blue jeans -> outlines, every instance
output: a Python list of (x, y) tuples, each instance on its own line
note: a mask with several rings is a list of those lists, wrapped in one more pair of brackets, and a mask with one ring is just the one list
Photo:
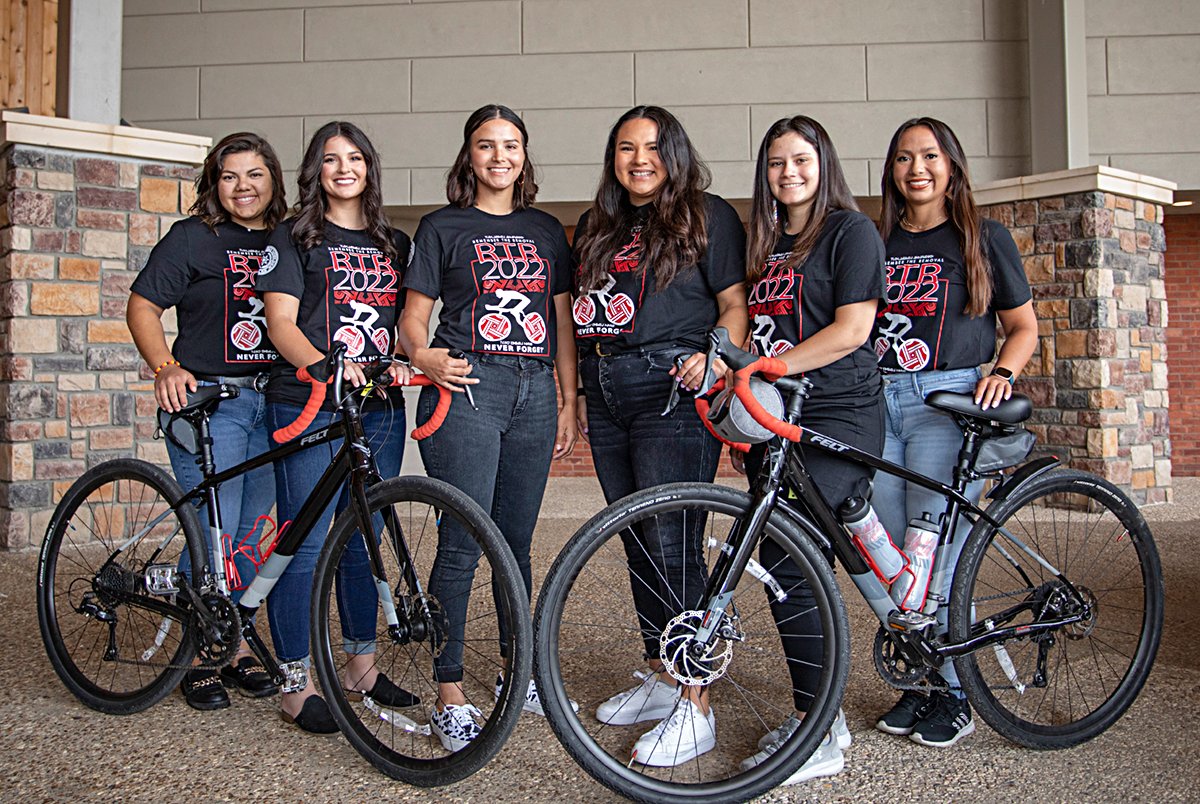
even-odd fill
[[(473, 366), (471, 376), (481, 381), (471, 388), (478, 411), (471, 408), (464, 394), (455, 393), (443, 426), (418, 444), (428, 475), (454, 485), (478, 503), (498, 527), (516, 559), (527, 596), (531, 593), (530, 547), (547, 480), (557, 429), (557, 402), (553, 367), (543, 361), (519, 356), (496, 356), (471, 353), (466, 356)], [(481, 549), (456, 522), (447, 517), (441, 522), (437, 552), (427, 588), (445, 610), (450, 630), (447, 646), (434, 662), (434, 676), (441, 683), (462, 681), (465, 626), (469, 597)], [(418, 420), (427, 421), (439, 396), (435, 387), (423, 388), (418, 405)], [(501, 656), (506, 653), (507, 619), (499, 617)]]
[[(661, 416), (675, 380), (670, 374), (675, 356), (693, 354), (691, 349), (673, 348), (648, 352), (634, 351), (605, 358), (585, 352), (578, 365), (586, 397), (590, 444), (595, 470), (609, 504), (638, 490), (669, 482), (713, 482), (723, 446), (702, 425), (690, 397), (683, 397), (671, 416)], [(631, 589), (647, 658), (659, 658), (659, 637), (667, 622), (682, 611), (694, 608), (706, 585), (705, 545), (701, 542), (703, 522), (693, 517), (694, 524), (685, 534), (682, 521), (666, 521), (675, 517), (660, 517), (636, 532), (628, 529), (622, 534), (630, 575)]]
[[(239, 397), (221, 402), (209, 423), (215, 467), (220, 472), (270, 450), (271, 445), (266, 422), (266, 404), (264, 396), (249, 388), (239, 388)], [(232, 536), (234, 546), (259, 526), (259, 517), (270, 514), (276, 497), (273, 467), (269, 464), (253, 471), (233, 478), (222, 484), (219, 494), (220, 514), (223, 532)], [(203, 479), (197, 456), (188, 453), (167, 439), (167, 451), (175, 478), (186, 492), (197, 486)], [(228, 579), (235, 604), (258, 570), (250, 557), (236, 552), (233, 559), (238, 577)], [(212, 554), (207, 505), (201, 505), (198, 514), (205, 529), (204, 542), (208, 549), (210, 566), (216, 567), (217, 558)], [(186, 575), (190, 572), (190, 557), (185, 553), (179, 569)], [(198, 381), (199, 386), (214, 385), (210, 382)], [(260, 529), (252, 540), (262, 535)]]
[[(349, 504), (349, 486), (344, 485), (342, 490), (322, 513), (271, 591), (268, 600), (268, 620), (277, 657), (280, 662), (309, 661), (310, 606), (313, 588), (313, 573), (335, 513), (343, 511)], [(374, 653), (378, 599), (365, 547), (360, 539), (352, 539), (338, 566), (336, 592), (345, 650), (350, 654)], [(281, 524), (292, 522), (342, 443), (337, 441), (298, 452), (275, 463), (275, 484), (278, 497), (278, 517)], [(379, 473), (384, 479), (398, 475), (406, 436), (404, 408), (398, 405), (394, 411), (374, 410), (363, 413), (362, 420)], [(269, 403), (266, 409), (271, 432), (295, 421), (301, 413), (302, 407), (281, 403)], [(329, 425), (341, 414), (321, 411), (305, 434)]]
[[(977, 368), (886, 374), (884, 381), (886, 412), (884, 458), (949, 485), (964, 433), (950, 416), (924, 404), (925, 396), (934, 391), (973, 392), (982, 373)], [(935, 522), (945, 510), (946, 500), (938, 494), (879, 471), (874, 480), (873, 506), (885, 528), (897, 544), (902, 544), (908, 520), (928, 512)], [(948, 599), (956, 565), (971, 524), (960, 517), (952, 541), (943, 547), (945, 567), (944, 588), (936, 591)], [(958, 677), (951, 662), (947, 662), (939, 672), (951, 687), (958, 687)], [(967, 486), (966, 495), (974, 504), (979, 502), (984, 482), (978, 481)], [(942, 605), (937, 612), (939, 633), (945, 633), (948, 606)]]

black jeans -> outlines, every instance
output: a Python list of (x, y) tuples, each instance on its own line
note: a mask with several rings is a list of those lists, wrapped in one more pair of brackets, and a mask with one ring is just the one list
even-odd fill
[[(761, 544), (759, 560), (788, 594), (787, 600), (779, 603), (768, 589), (767, 594), (789, 666), (796, 710), (806, 713), (823, 668), (822, 629), (811, 588), (794, 563), (775, 542), (768, 540)], [(828, 399), (811, 399), (806, 402), (801, 417), (802, 426), (878, 456), (882, 454), (884, 435), (884, 403), (881, 391), (876, 388), (871, 392)], [(849, 495), (867, 496), (873, 469), (844, 460), (819, 448), (803, 448), (804, 463), (823, 497), (835, 508)], [(761, 467), (765, 452), (765, 446), (755, 446), (746, 457), (747, 474), (752, 483)]]
[[(557, 404), (553, 367), (534, 358), (469, 354), (467, 358), (474, 367), (471, 376), (481, 381), (471, 388), (478, 410), (472, 410), (464, 394), (455, 394), (444, 423), (434, 434), (418, 443), (428, 476), (447, 481), (471, 497), (495, 522), (516, 558), (527, 595), (531, 589), (530, 547), (546, 484), (557, 430)], [(437, 552), (429, 583), (429, 592), (441, 602), (449, 621), (450, 633), (444, 652), (434, 661), (437, 682), (455, 682), (463, 679), (464, 634), (469, 597), (480, 553), (478, 545), (448, 516), (440, 526)], [(425, 387), (419, 399), (417, 421), (427, 421), (438, 399), (437, 388)], [(501, 655), (505, 654), (507, 619), (499, 616)]]
[[(586, 396), (590, 444), (595, 468), (607, 501), (611, 503), (638, 490), (669, 482), (713, 482), (720, 457), (722, 445), (706, 431), (690, 399), (685, 397), (670, 416), (661, 416), (675, 379), (669, 375), (675, 356), (694, 353), (689, 349), (670, 349), (647, 352), (631, 352), (608, 357), (586, 354), (580, 358), (579, 369)], [(685, 533), (682, 517), (658, 517), (636, 531), (628, 530), (622, 535), (629, 569), (632, 592), (647, 658), (659, 658), (659, 637), (667, 622), (682, 611), (695, 608), (707, 583), (702, 525), (694, 516)]]

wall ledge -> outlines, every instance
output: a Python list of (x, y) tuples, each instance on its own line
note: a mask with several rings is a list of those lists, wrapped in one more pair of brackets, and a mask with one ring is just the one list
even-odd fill
[(126, 157), (197, 165), (202, 164), (206, 154), (212, 143), (212, 138), (186, 134), (125, 126), (95, 123), (8, 111), (0, 112), (0, 144), (20, 144), (96, 153)]
[(976, 203), (981, 206), (1094, 191), (1110, 193), (1156, 204), (1171, 205), (1178, 184), (1167, 180), (1101, 165), (1092, 165), (1085, 167), (1006, 179), (987, 183), (976, 188), (974, 192)]

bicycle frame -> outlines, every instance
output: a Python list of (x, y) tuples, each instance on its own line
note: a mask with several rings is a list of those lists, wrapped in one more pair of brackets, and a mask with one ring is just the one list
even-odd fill
[[(745, 518), (738, 521), (728, 539), (732, 551), (719, 555), (703, 599), (709, 601), (702, 627), (697, 634), (697, 644), (708, 645), (714, 638), (736, 587), (762, 537), (772, 513), (778, 509), (805, 534), (832, 550), (881, 624), (891, 633), (906, 632), (914, 638), (906, 641), (923, 663), (936, 668), (947, 659), (1019, 636), (1028, 636), (1080, 621), (1080, 614), (1016, 627), (992, 627), (962, 643), (940, 645), (925, 636), (925, 625), (908, 631), (895, 615), (900, 614), (886, 587), (865, 562), (838, 516), (820, 493), (795, 448), (797, 444), (815, 447), (852, 462), (866, 465), (939, 493), (947, 499), (947, 508), (941, 520), (930, 589), (944, 589), (946, 544), (953, 540), (959, 515), (974, 524), (981, 520), (991, 525), (1019, 550), (1051, 572), (1078, 596), (1074, 586), (1050, 563), (968, 499), (963, 493), (974, 472), (972, 467), (981, 433), (967, 426), (954, 471), (954, 485), (945, 484), (798, 424), (804, 397), (796, 380), (781, 377), (776, 384), (789, 393), (784, 420), (802, 430), (798, 443), (776, 436), (768, 444), (765, 460), (751, 490), (752, 502)], [(795, 505), (778, 493), (786, 480), (798, 497)], [(1041, 472), (1029, 472), (1020, 482), (1026, 482)], [(1025, 575), (1014, 560), (1014, 569)], [(940, 606), (948, 601), (935, 597)], [(1013, 613), (1028, 604), (1018, 604)]]

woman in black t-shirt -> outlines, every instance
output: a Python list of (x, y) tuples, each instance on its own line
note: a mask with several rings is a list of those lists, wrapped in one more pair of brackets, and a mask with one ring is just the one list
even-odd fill
[[(950, 417), (924, 405), (924, 397), (935, 389), (971, 393), (983, 411), (1010, 397), (1012, 383), (1031, 357), (1037, 342), (1037, 324), (1021, 259), (1011, 236), (999, 223), (981, 218), (972, 196), (965, 155), (950, 127), (930, 117), (906, 121), (891, 139), (883, 173), (880, 229), (887, 243), (887, 306), (879, 316), (873, 343), (885, 376), (887, 422), (884, 458), (949, 484), (963, 434)], [(910, 690), (876, 725), (881, 731), (908, 736), (924, 745), (950, 746), (974, 731), (974, 723), (951, 662), (939, 671), (950, 690), (926, 696)], [(898, 544), (909, 520), (928, 512), (935, 520), (946, 504), (941, 496), (881, 472), (875, 480), (875, 508), (882, 523)], [(965, 519), (957, 523), (957, 538), (941, 549), (954, 551), (947, 559), (944, 589), (929, 591), (946, 596), (969, 526)], [(992, 372), (984, 377), (978, 367), (995, 357), (997, 317), (1006, 337)], [(977, 502), (982, 490), (982, 482), (968, 486), (967, 496)], [(938, 608), (939, 631), (944, 634), (946, 606)]]
[[(273, 367), (267, 390), (269, 423), (273, 431), (298, 419), (310, 389), (295, 378), (296, 369), (320, 361), (337, 340), (348, 346), (343, 375), (356, 388), (366, 381), (358, 363), (395, 354), (395, 327), (401, 305), (401, 273), (411, 245), (406, 234), (391, 228), (382, 209), (380, 158), (365, 134), (351, 123), (331, 122), (318, 129), (307, 147), (297, 178), (300, 195), (296, 215), (273, 231), (255, 286), (265, 299), (268, 329), (281, 357)], [(309, 673), (309, 619), (313, 570), (334, 513), (348, 505), (346, 490), (323, 512), (271, 591), (268, 611), (273, 643), (288, 678), (281, 705), (284, 719), (309, 732), (332, 733), (338, 730), (324, 700), (317, 694)], [(353, 539), (338, 569), (339, 613), (347, 659), (341, 683), (383, 705), (409, 706), (417, 699), (378, 671), (374, 664), (377, 600), (364, 545)], [(336, 443), (328, 449), (307, 449), (275, 463), (279, 521), (292, 521), (330, 461)], [(404, 442), (404, 412), (399, 387), (388, 392), (389, 410), (363, 410), (363, 423), (378, 471), (384, 478), (398, 475)], [(328, 398), (309, 430), (321, 429), (333, 420), (334, 401)], [(412, 373), (399, 362), (389, 369), (397, 384), (408, 383)]]
[[(604, 496), (610, 503), (642, 488), (675, 481), (712, 482), (716, 473), (721, 446), (705, 429), (692, 404), (679, 404), (670, 415), (661, 415), (674, 382), (695, 389), (703, 378), (707, 332), (716, 325), (726, 327), (737, 343), (747, 336), (743, 227), (729, 203), (704, 191), (711, 177), (676, 117), (658, 106), (639, 106), (623, 114), (610, 131), (597, 196), (576, 227), (575, 253), (578, 264), (578, 293), (573, 310), (586, 405), (579, 408)], [(644, 533), (625, 541), (633, 596), (651, 673), (635, 688), (618, 694), (598, 706), (597, 718), (611, 726), (663, 719), (634, 746), (638, 762), (661, 766), (680, 764), (713, 747), (714, 717), (707, 703), (707, 687), (678, 689), (659, 658), (659, 636), (670, 619), (693, 605), (706, 584), (701, 531), (697, 526), (676, 540), (647, 543)], [(688, 744), (675, 745), (662, 734), (684, 734)], [(648, 578), (661, 578), (661, 589), (648, 589)], [(675, 369), (675, 358), (683, 358), (682, 369)], [(682, 526), (663, 530), (683, 534)]]
[[(868, 341), (884, 290), (882, 243), (872, 222), (859, 211), (847, 184), (834, 147), (822, 125), (809, 117), (799, 116), (777, 120), (764, 136), (758, 155), (747, 258), (753, 350), (785, 361), (791, 374), (805, 376), (814, 384), (802, 412), (802, 426), (878, 456), (882, 452), (884, 415), (880, 375)], [(788, 738), (807, 711), (823, 665), (821, 626), (810, 588), (783, 551), (772, 541), (762, 542), (760, 559), (788, 594), (783, 603), (768, 595), (791, 675), (795, 711), (742, 767), (751, 767), (765, 760)], [(820, 493), (834, 508), (850, 496), (869, 497), (871, 470), (824, 451), (799, 448)], [(785, 784), (838, 773), (844, 765), (842, 750), (852, 739), (840, 711), (836, 723), (811, 757)], [(754, 479), (763, 461), (765, 446), (757, 446), (746, 456), (747, 475)]]
[[(224, 383), (239, 386), (239, 398), (225, 401), (210, 419), (216, 470), (227, 469), (270, 449), (260, 381), (277, 354), (266, 334), (262, 302), (252, 288), (270, 231), (287, 211), (279, 161), (269, 143), (253, 133), (241, 132), (225, 137), (208, 153), (197, 180), (197, 196), (189, 217), (174, 224), (154, 249), (132, 286), (127, 308), (127, 321), (136, 346), (154, 373), (154, 396), (162, 410), (177, 412), (199, 386)], [(267, 466), (223, 483), (220, 498), (221, 530), (231, 535), (234, 564), (212, 561), (213, 568), (225, 573), (235, 603), (257, 572), (249, 554), (275, 530), (268, 516), (275, 502), (272, 468)], [(243, 642), (234, 663), (220, 670), (192, 669), (180, 685), (188, 705), (206, 711), (229, 706), (229, 698), (222, 681), (255, 698), (274, 694), (277, 688)], [(195, 457), (168, 439), (167, 449), (174, 473), (184, 490), (192, 488), (203, 479)], [(171, 306), (177, 309), (178, 336), (168, 349), (161, 317)]]
[[(404, 283), (408, 296), (399, 334), (416, 368), (455, 393), (446, 420), (438, 431), (419, 443), (427, 472), (460, 488), (489, 513), (514, 552), (527, 593), (531, 591), (530, 546), (552, 459), (568, 456), (576, 439), (576, 357), (570, 318), (571, 257), (562, 225), (548, 214), (532, 208), (537, 192), (534, 167), (527, 151), (528, 137), (523, 120), (507, 107), (489, 104), (471, 114), (464, 127), (463, 142), (447, 179), (448, 205), (422, 218)], [(441, 524), (437, 558), (428, 591), (441, 601), (450, 622), (450, 639), (433, 664), (440, 690), (430, 718), (432, 730), (448, 751), (460, 750), (479, 734), (478, 712), (463, 690), (463, 632), (479, 548), (449, 518)], [(426, 420), (437, 402), (437, 388), (426, 387), (419, 401), (419, 419)], [(536, 688), (531, 681), (524, 709), (543, 714)], [(430, 343), (428, 323), (436, 300), (442, 300), (438, 326)], [(555, 368), (563, 406), (556, 403)]]

